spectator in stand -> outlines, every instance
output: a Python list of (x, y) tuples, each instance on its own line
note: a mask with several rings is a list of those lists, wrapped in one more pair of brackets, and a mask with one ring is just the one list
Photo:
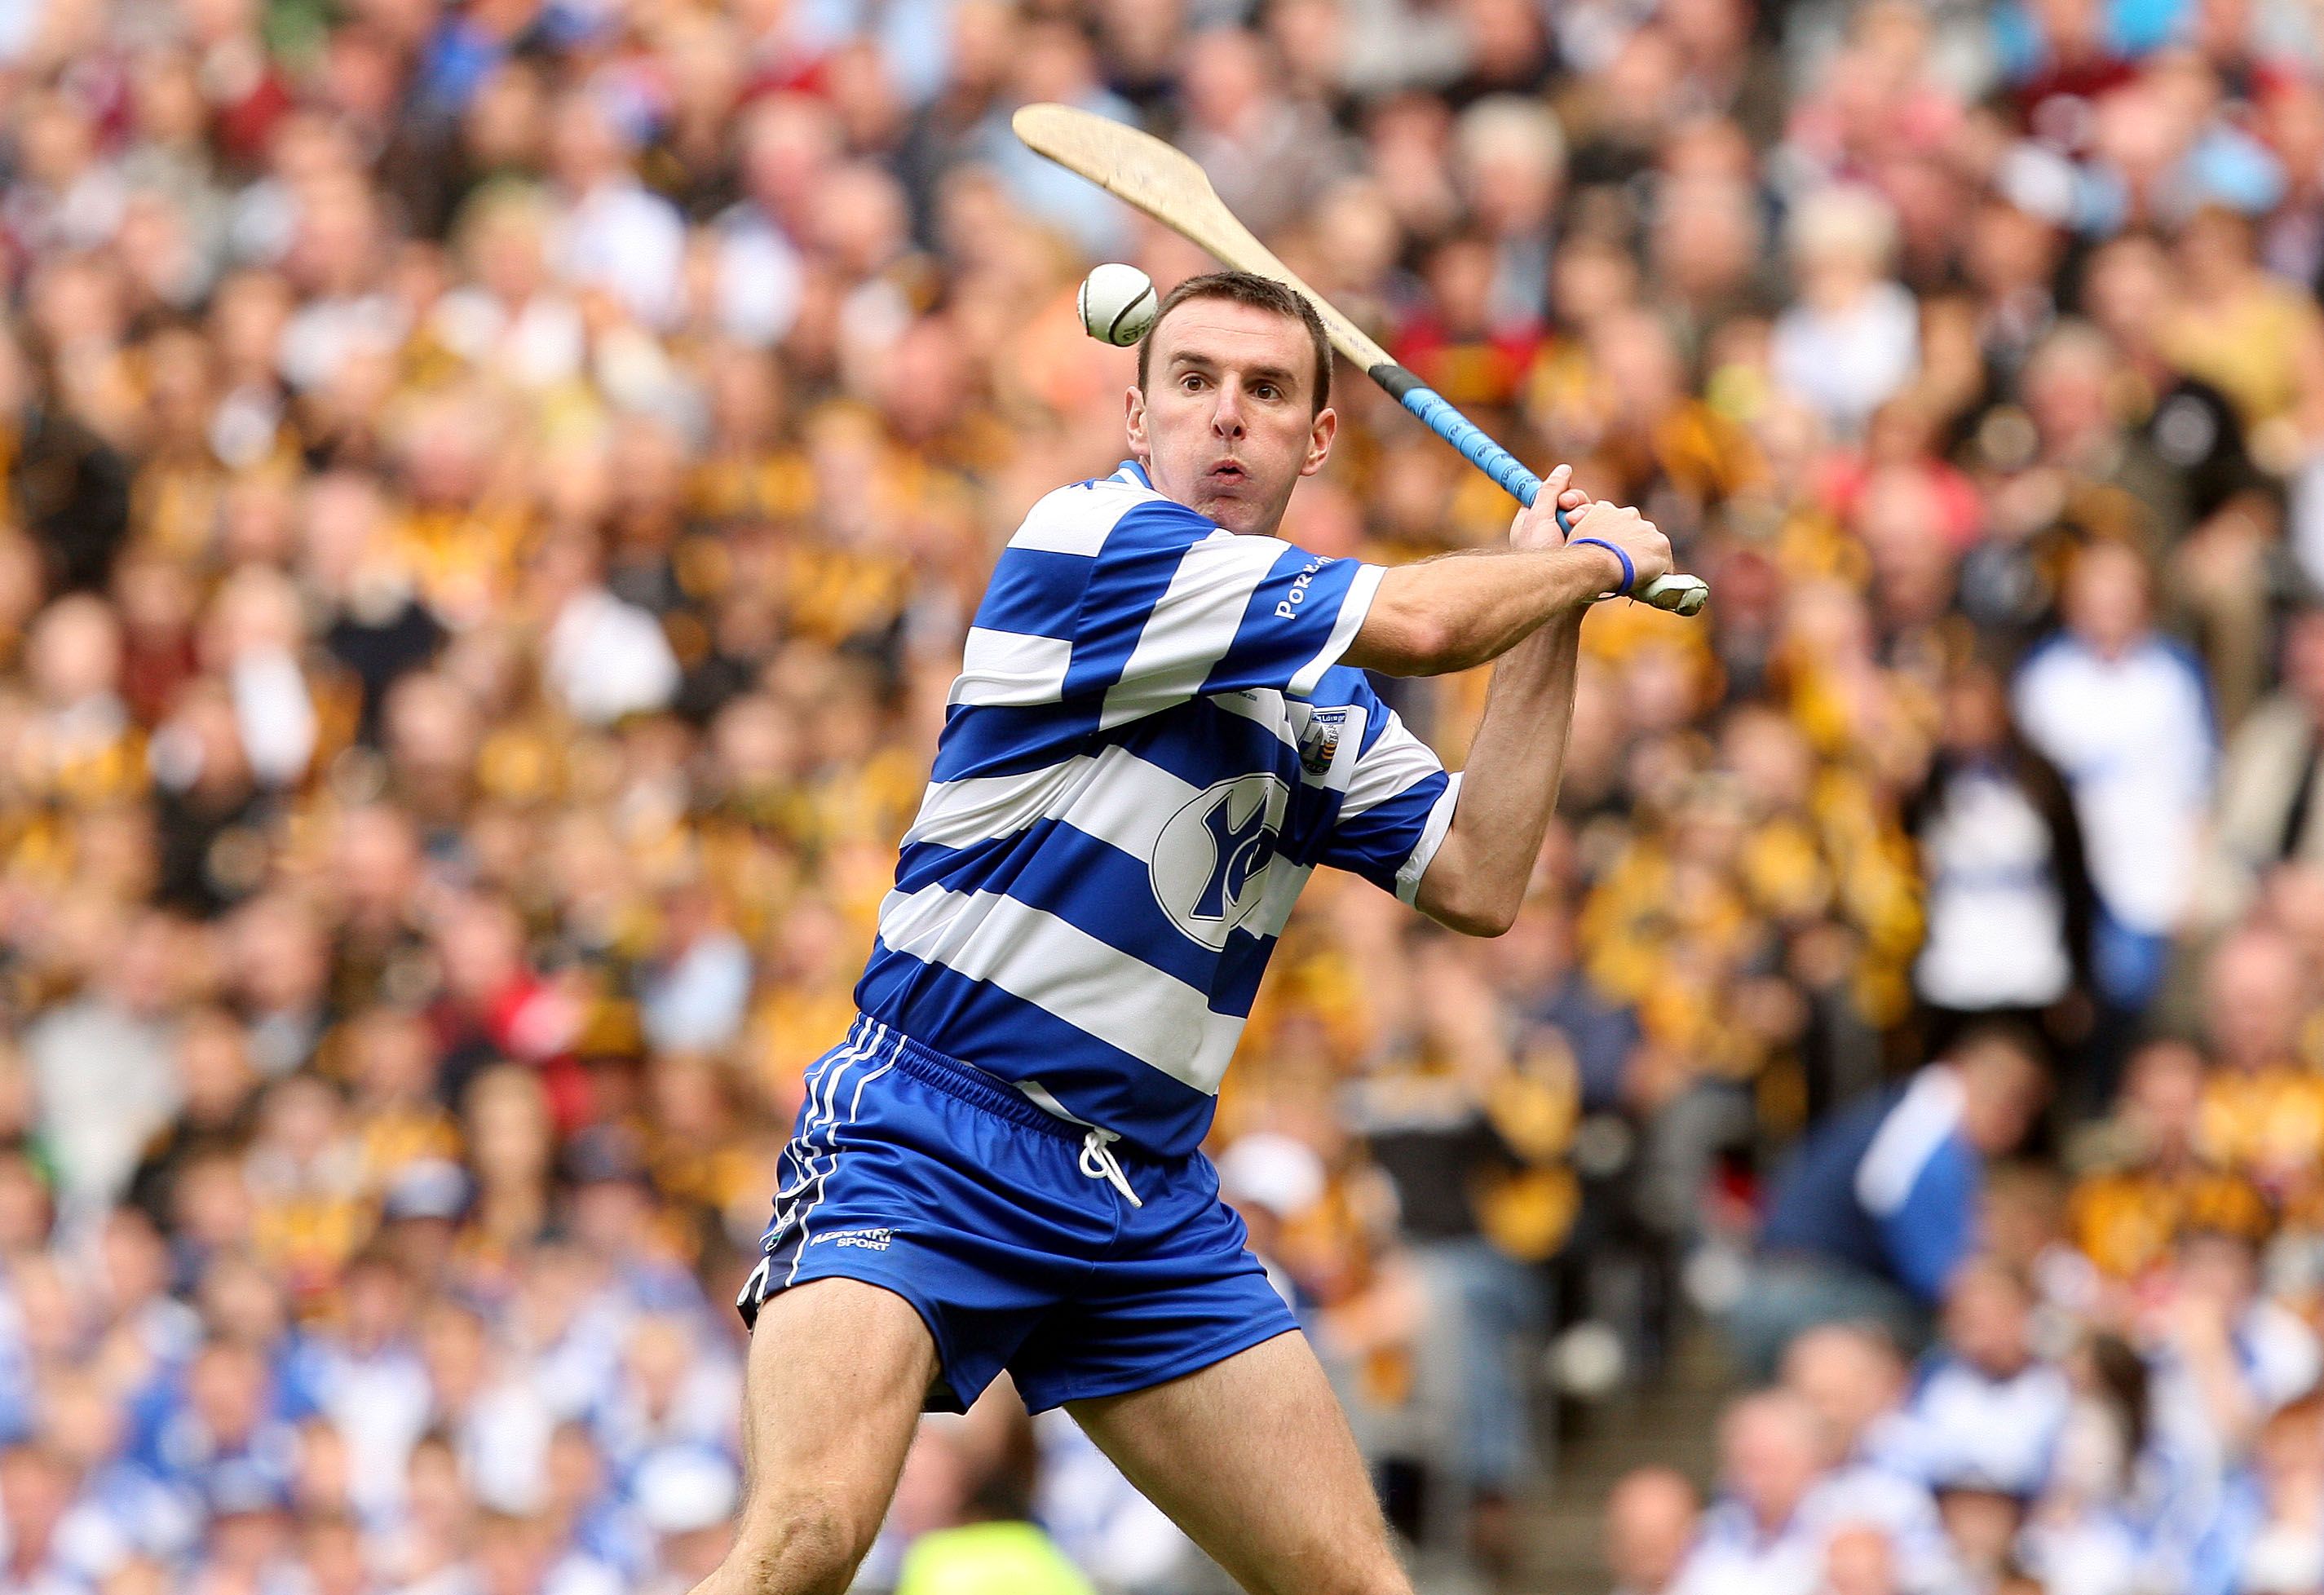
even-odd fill
[(1850, 1526), (1819, 1521), (1812, 1508), (1814, 1490), (1821, 1476), (1822, 1443), (1812, 1408), (1787, 1391), (1768, 1391), (1744, 1397), (1727, 1413), (1720, 1424), (1720, 1494), (1703, 1517), (1702, 1531), (1672, 1589), (1685, 1595), (1814, 1595), (1833, 1530)]
[(2043, 1493), (2069, 1416), (2070, 1388), (2062, 1370), (2037, 1357), (2033, 1341), (2033, 1295), (2029, 1284), (2002, 1263), (1978, 1258), (1956, 1273), (1946, 1297), (1941, 1340), (1923, 1366), (1907, 1409), (1911, 1450), (1924, 1478), (1940, 1489), (1969, 1485), (2025, 1502)]
[[(2183, 650), (2153, 630), (2153, 574), (2135, 549), (2101, 541), (2081, 549), (2071, 560), (2060, 600), (2065, 629), (2030, 655), (2012, 687), (2015, 710), (2029, 741), (2059, 768), (2073, 793), (2100, 911), (2095, 933), (2093, 977), (2117, 1028), (2142, 1009), (2161, 982), (2171, 934), (2190, 904), (2204, 809), (2211, 786), (2216, 742), (2202, 671)], [(2112, 1079), (2103, 1078), (2098, 1098), (2110, 1094)]]
[(2243, 1591), (2289, 1591), (2324, 1583), (2324, 1404), (2311, 1397), (2285, 1406), (2267, 1419), (2256, 1438), (2249, 1462), (2231, 1479), (2217, 1520), (2198, 1552), (2189, 1595), (2239, 1595)]
[(1814, 410), (1826, 427), (1843, 436), (1854, 435), (1913, 376), (1919, 359), (1918, 319), (1910, 293), (1888, 276), (1896, 245), (1895, 219), (1886, 202), (1869, 188), (1833, 188), (1819, 190), (1791, 221), (1791, 247), (1801, 298), (1776, 318), (1769, 350), (1775, 375)]
[(1904, 1345), (1921, 1345), (1954, 1272), (1973, 1250), (1984, 1161), (2014, 1149), (2024, 1137), (2045, 1093), (2045, 1075), (2035, 1045), (2014, 1028), (1985, 1027), (1966, 1031), (1943, 1059), (1923, 1069), (1905, 1085), (1854, 1105), (1812, 1131), (1776, 1182), (1748, 1286), (1730, 1313), (1728, 1331), (1747, 1367), (1770, 1373), (1794, 1335), (1818, 1323), (1865, 1319), (1882, 1324)]
[(71, 1469), (62, 1457), (35, 1444), (16, 1444), (0, 1452), (0, 1526), (5, 1526), (5, 1561), (0, 1561), (8, 1589), (58, 1595), (89, 1590), (99, 1570), (74, 1566), (58, 1535), (76, 1489)]
[(2246, 915), (2255, 902), (2263, 878), (2282, 861), (2324, 859), (2324, 828), (2318, 825), (2314, 796), (2318, 763), (2324, 754), (2324, 609), (2310, 607), (2289, 618), (2283, 632), (2282, 687), (2247, 715), (2227, 746), (2199, 899), (2199, 910), (2207, 927), (2225, 927)]
[[(2255, 1184), (2286, 1216), (2299, 1217), (2319, 1190), (2319, 1170), (2309, 1150), (2324, 1129), (2324, 1085), (2301, 1054), (2301, 1028), (2312, 978), (2287, 936), (2256, 926), (2239, 931), (2216, 949), (2206, 973), (2202, 1019), (2213, 1065), (2205, 1082), (2200, 1132), (2202, 1151)], [(2257, 1238), (2254, 1226), (2232, 1226)]]
[(1845, 1322), (1820, 1325), (1802, 1332), (1787, 1348), (1781, 1367), (1783, 1387), (1801, 1397), (1814, 1412), (1842, 1469), (1862, 1467), (1909, 1482), (1913, 1480), (1914, 1455), (1910, 1426), (1903, 1416), (1908, 1371), (1892, 1340), (1868, 1323)]
[(2027, 744), (2011, 720), (2003, 681), (1989, 667), (1971, 663), (1946, 683), (1940, 739), (1923, 783), (1906, 807), (1905, 824), (1919, 844), (1928, 929), (1914, 971), (1915, 991), (1932, 1011), (1928, 1042), (1940, 1051), (1960, 1028), (1979, 1017), (2015, 1018), (2062, 1040), (2089, 1000), (2095, 902), (2080, 824), (2068, 788), (2053, 766)]
[(1649, 1466), (1625, 1475), (1609, 1492), (1605, 1510), (1605, 1559), (1613, 1574), (1616, 1595), (1665, 1595), (1673, 1590), (1697, 1534), (1702, 1509), (1700, 1495), (1692, 1482), (1673, 1469)]
[(1416, 1031), (1405, 1056), (1388, 1061), (1355, 1095), (1349, 1112), (1397, 1195), (1404, 1231), (1430, 1288), (1430, 1321), (1417, 1346), (1422, 1396), (1443, 1415), (1437, 1423), (1451, 1441), (1436, 1461), (1445, 1482), (1467, 1498), (1468, 1537), (1485, 1557), (1512, 1556), (1510, 1513), (1514, 1489), (1529, 1465), (1531, 1434), (1520, 1417), (1523, 1361), (1545, 1324), (1547, 1281), (1537, 1266), (1563, 1236), (1555, 1229), (1563, 1203), (1539, 1212), (1540, 1183), (1559, 1150), (1574, 1084), (1569, 1062), (1513, 1054), (1510, 1026), (1479, 973), (1435, 937), (1420, 944), (1416, 973)]
[(1808, 1330), (1793, 1341), (1784, 1356), (1782, 1387), (1803, 1398), (1820, 1421), (1831, 1469), (1814, 1498), (1826, 1521), (1858, 1524), (1876, 1532), (1882, 1544), (1886, 1576), (1903, 1590), (1950, 1595), (1965, 1581), (1941, 1523), (1904, 1403), (1904, 1369), (1886, 1332), (1868, 1323), (1831, 1323)]
[(2276, 1412), (2309, 1392), (2324, 1371), (2324, 1351), (2313, 1328), (2284, 1305), (2261, 1295), (2257, 1257), (2249, 1241), (2227, 1233), (2195, 1231), (2180, 1240), (2173, 1293), (2157, 1305), (2152, 1335), (2157, 1423), (2172, 1430), (2212, 1489), (2246, 1454), (2264, 1424)]
[(2069, 1220), (2073, 1244), (2110, 1286), (2151, 1286), (2167, 1268), (2176, 1237), (2190, 1228), (2218, 1229), (2257, 1240), (2273, 1225), (2273, 1212), (2258, 1185), (2218, 1157), (2219, 1138), (2207, 1124), (2206, 1060), (2185, 1042), (2165, 1040), (2150, 1043), (2133, 1056), (2113, 1118), (2090, 1136), (2089, 1164), (2070, 1194)]

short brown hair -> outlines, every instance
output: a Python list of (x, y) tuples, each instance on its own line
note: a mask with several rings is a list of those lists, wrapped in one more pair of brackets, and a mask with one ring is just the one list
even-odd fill
[(1153, 323), (1139, 344), (1138, 384), (1142, 392), (1148, 377), (1150, 349), (1157, 333), (1174, 308), (1192, 300), (1223, 300), (1250, 306), (1300, 321), (1309, 333), (1315, 357), (1315, 380), (1311, 413), (1320, 413), (1328, 402), (1332, 372), (1332, 350), (1322, 318), (1308, 298), (1276, 280), (1252, 272), (1231, 270), (1196, 276), (1182, 281), (1161, 300)]

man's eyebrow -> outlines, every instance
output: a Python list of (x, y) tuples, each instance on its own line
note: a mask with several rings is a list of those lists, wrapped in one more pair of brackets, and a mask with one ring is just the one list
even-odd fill
[[(1287, 367), (1271, 364), (1259, 364), (1241, 368), (1250, 380), (1270, 382), (1285, 387), (1296, 386), (1298, 374)], [(1171, 367), (1192, 366), (1215, 370), (1224, 363), (1211, 355), (1194, 351), (1175, 351), (1167, 363)]]

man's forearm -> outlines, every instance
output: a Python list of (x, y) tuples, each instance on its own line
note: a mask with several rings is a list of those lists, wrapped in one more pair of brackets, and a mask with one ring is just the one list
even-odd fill
[(1471, 745), (1452, 822), (1419, 885), (1416, 905), (1446, 925), (1471, 934), (1498, 935), (1514, 921), (1522, 903), (1559, 788), (1574, 699), (1579, 633), (1583, 611), (1576, 608), (1537, 628), (1502, 658), (1492, 678), (1482, 718)]
[(1499, 658), (1534, 633), (1551, 617), (1614, 589), (1620, 583), (1620, 561), (1604, 548), (1585, 547), (1480, 550), (1448, 556), (1388, 570), (1343, 662), (1396, 676), (1423, 676), (1454, 672)]

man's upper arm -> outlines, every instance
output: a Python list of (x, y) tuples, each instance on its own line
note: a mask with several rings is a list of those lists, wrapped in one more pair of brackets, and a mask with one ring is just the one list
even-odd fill
[(1931, 1304), (1941, 1302), (1951, 1275), (1971, 1250), (1976, 1218), (1978, 1173), (1971, 1153), (1956, 1139), (1950, 1139), (1932, 1152), (1899, 1205), (1880, 1217), (1884, 1245), (1898, 1277), (1915, 1295)]

